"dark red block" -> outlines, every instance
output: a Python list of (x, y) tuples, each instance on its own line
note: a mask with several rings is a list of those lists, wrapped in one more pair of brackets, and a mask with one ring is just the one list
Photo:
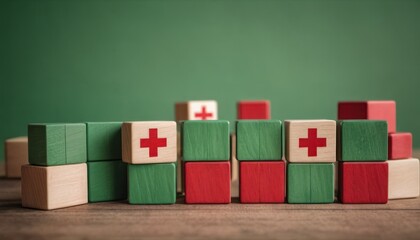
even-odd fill
[(266, 100), (257, 100), (253, 101), (239, 101), (237, 105), (237, 119), (252, 119), (256, 120), (263, 119), (269, 119), (271, 118), (270, 109), (270, 101)]
[(384, 162), (339, 162), (339, 181), (340, 201), (343, 203), (388, 203), (388, 163)]
[(412, 156), (412, 134), (410, 133), (390, 133), (388, 136), (388, 159), (393, 160), (398, 159), (402, 159), (411, 158)]
[(285, 161), (242, 161), (240, 164), (240, 203), (285, 203)]
[(185, 203), (231, 203), (230, 168), (230, 162), (226, 161), (227, 162), (185, 162)]

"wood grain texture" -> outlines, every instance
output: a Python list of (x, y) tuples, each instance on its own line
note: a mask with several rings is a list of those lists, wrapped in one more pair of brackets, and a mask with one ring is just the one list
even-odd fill
[(282, 160), (282, 124), (280, 120), (243, 120), (236, 122), (236, 139), (237, 143), (236, 156), (239, 161), (252, 160), (250, 161), (261, 160)]
[(12, 178), (21, 178), (21, 166), (28, 164), (28, 137), (16, 137), (18, 138), (13, 138), (5, 140), (5, 173), (7, 177)]
[(236, 157), (236, 135), (237, 134), (233, 133), (231, 135), (231, 142), (230, 140), (231, 146), (231, 156), (230, 160), (231, 166), (231, 197), (239, 197), (239, 162)]
[(121, 159), (121, 128), (122, 122), (86, 122), (87, 152), (87, 161), (91, 161), (114, 160)]
[(237, 104), (237, 119), (245, 120), (246, 119), (252, 120), (271, 119), (270, 102), (269, 100), (245, 100), (243, 101), (239, 101)]
[(22, 206), (24, 207), (48, 210), (74, 206), (87, 203), (88, 199), (87, 180), (87, 167), (85, 163), (80, 164), (75, 164), (56, 166), (47, 166), (49, 167), (26, 165), (22, 166), (22, 181), (21, 185), (22, 199)]
[(419, 183), (420, 179), (419, 174), (419, 160), (412, 158), (410, 159), (391, 160), (387, 161), (388, 165), (389, 172), (388, 191), (388, 199), (397, 199), (419, 197)]
[[(175, 104), (175, 117), (176, 121), (191, 120), (218, 120), (218, 108), (216, 100), (202, 100), (200, 101), (194, 101), (180, 102)], [(204, 112), (202, 111), (204, 107)]]
[(341, 144), (339, 145), (340, 149), (340, 153), (339, 160), (344, 161), (383, 161), (387, 160), (388, 154), (388, 148), (387, 125), (385, 121), (355, 120), (347, 120), (339, 122), (340, 126), (339, 136)]
[(407, 132), (400, 132), (398, 133), (390, 133), (388, 136), (388, 160), (412, 158), (412, 134)]

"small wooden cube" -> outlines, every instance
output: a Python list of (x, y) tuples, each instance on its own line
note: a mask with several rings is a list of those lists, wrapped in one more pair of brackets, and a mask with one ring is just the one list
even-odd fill
[(5, 163), (6, 177), (13, 178), (21, 178), (21, 166), (28, 164), (28, 137), (16, 137), (18, 138), (13, 138), (5, 140)]
[(176, 103), (175, 108), (175, 115), (176, 121), (191, 120), (218, 120), (218, 115), (217, 102), (213, 100), (205, 100), (203, 101), (194, 101), (182, 102)]
[(270, 101), (266, 100), (249, 100), (245, 101), (239, 101), (237, 104), (237, 119), (243, 120), (247, 119), (252, 120), (271, 119), (270, 106)]
[(164, 163), (177, 162), (177, 143), (176, 122), (172, 121), (143, 121), (141, 122), (124, 122), (122, 126), (122, 158), (124, 162), (131, 164)]
[(290, 162), (309, 162), (313, 163), (326, 162), (336, 162), (336, 122), (332, 120), (290, 120), (285, 122), (285, 150), (286, 160)]
[(412, 158), (411, 159), (407, 159), (393, 160), (387, 161), (389, 170), (388, 193), (388, 198), (393, 199), (414, 198), (419, 196), (419, 160)]
[(22, 166), (22, 178), (21, 182), (22, 206), (25, 207), (45, 210), (49, 210), (80, 205), (88, 202), (88, 193), (87, 166), (85, 162), (81, 164), (75, 164), (56, 166), (47, 166), (49, 167), (40, 166), (26, 165)]
[(121, 159), (121, 128), (122, 122), (86, 122), (87, 138), (87, 161), (93, 161), (114, 160)]
[(239, 197), (239, 162), (236, 157), (236, 135), (237, 134), (233, 133), (231, 135), (231, 157), (230, 161), (231, 165), (231, 197), (235, 197), (235, 198)]
[(388, 136), (388, 159), (392, 160), (393, 159), (402, 159), (411, 158), (412, 156), (412, 134), (410, 133), (401, 132), (399, 133), (390, 133)]

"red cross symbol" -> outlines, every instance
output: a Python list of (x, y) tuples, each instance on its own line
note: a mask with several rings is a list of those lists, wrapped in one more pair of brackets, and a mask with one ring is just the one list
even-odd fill
[(309, 128), (308, 131), (308, 138), (299, 138), (299, 148), (303, 148), (307, 147), (308, 149), (308, 156), (311, 157), (316, 157), (317, 155), (317, 148), (320, 147), (326, 147), (326, 138), (317, 138), (317, 129), (315, 128)]
[(202, 118), (200, 119), (205, 120), (209, 117), (211, 117), (214, 115), (210, 112), (206, 112), (206, 108), (207, 107), (203, 106), (202, 105), (201, 112), (195, 113), (195, 117), (198, 118)]
[(167, 145), (167, 138), (158, 138), (158, 132), (157, 128), (150, 128), (149, 131), (149, 138), (144, 138), (140, 139), (140, 148), (149, 148), (149, 157), (157, 157), (158, 155), (158, 148), (161, 147), (166, 147)]

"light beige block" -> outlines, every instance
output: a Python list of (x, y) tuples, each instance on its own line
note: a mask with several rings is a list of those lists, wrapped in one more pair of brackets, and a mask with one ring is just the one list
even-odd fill
[(180, 102), (175, 104), (175, 115), (176, 121), (189, 120), (218, 120), (218, 115), (217, 102), (213, 100), (204, 100), (202, 101), (196, 101)]
[(388, 194), (388, 198), (391, 199), (414, 198), (419, 196), (419, 159), (410, 158), (412, 159), (387, 160), (389, 172)]
[(236, 157), (236, 135), (237, 134), (233, 133), (231, 135), (231, 197), (239, 197), (239, 162)]
[(5, 160), (6, 166), (5, 164), (6, 177), (13, 178), (21, 178), (21, 169), (22, 165), (28, 164), (28, 137), (16, 137), (18, 138), (13, 138), (5, 140)]

